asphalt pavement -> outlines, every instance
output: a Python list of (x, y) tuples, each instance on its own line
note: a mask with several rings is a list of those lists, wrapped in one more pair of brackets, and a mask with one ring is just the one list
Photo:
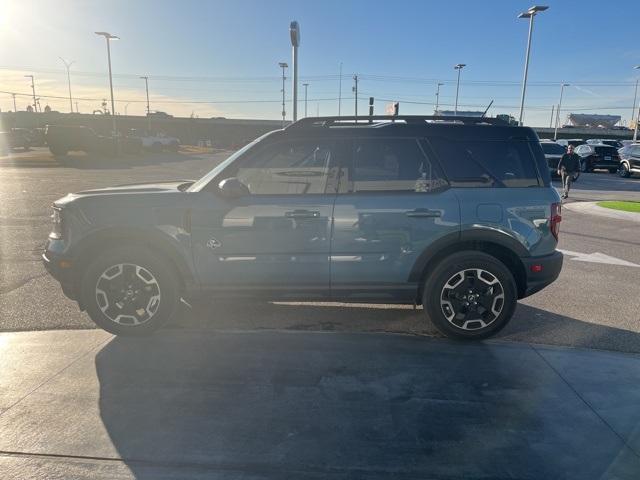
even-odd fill
[[(138, 165), (129, 165), (133, 159), (97, 165), (79, 154), (70, 166), (61, 166), (41, 149), (0, 160), (0, 274), (0, 331), (95, 328), (89, 318), (63, 295), (57, 283), (47, 275), (40, 263), (40, 254), (50, 227), (50, 206), (53, 201), (69, 192), (110, 185), (180, 178), (198, 178), (224, 158), (227, 154), (164, 154), (137, 160)], [(560, 278), (549, 288), (520, 302), (513, 320), (497, 338), (522, 342), (585, 347), (640, 353), (640, 247), (640, 228), (637, 223), (588, 215), (564, 209), (559, 248), (568, 252)], [(193, 310), (183, 307), (172, 328), (253, 329), (390, 332), (437, 336), (437, 332), (422, 314), (409, 306), (299, 303), (268, 304), (227, 302), (209, 306), (200, 306)], [(583, 174), (575, 186), (569, 201), (628, 198), (640, 200), (640, 178), (623, 179), (606, 173)]]

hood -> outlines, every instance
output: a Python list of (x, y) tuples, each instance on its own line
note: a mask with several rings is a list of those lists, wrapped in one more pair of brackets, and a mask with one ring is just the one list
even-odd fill
[(155, 182), (150, 182), (115, 186), (81, 191), (75, 193), (71, 193), (55, 201), (54, 204), (58, 207), (63, 207), (77, 199), (93, 197), (110, 196), (121, 194), (139, 194), (150, 193), (173, 192), (183, 191), (195, 181), (191, 180), (173, 180), (175, 181)]
[(122, 193), (143, 193), (150, 192), (173, 191), (179, 190), (179, 187), (183, 186), (182, 189), (187, 187), (195, 181), (192, 180), (174, 180), (176, 181), (156, 182), (150, 182), (134, 184), (130, 184), (94, 189), (81, 191), (73, 194), (78, 196), (85, 195), (113, 194)]

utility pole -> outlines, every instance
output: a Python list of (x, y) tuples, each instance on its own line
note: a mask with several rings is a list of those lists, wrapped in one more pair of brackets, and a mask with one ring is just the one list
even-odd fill
[(34, 75), (24, 75), (25, 78), (30, 78), (31, 80), (31, 85), (33, 98), (33, 102), (34, 112), (37, 112), (37, 106), (35, 88), (35, 84)]
[(560, 112), (562, 104), (563, 94), (564, 87), (570, 85), (567, 83), (562, 83), (561, 88), (560, 97), (558, 106), (556, 110), (556, 119), (554, 135), (554, 141), (557, 140), (558, 124), (559, 126), (560, 116)]
[(339, 87), (338, 106), (338, 116), (341, 116), (341, 99), (342, 79), (342, 70), (343, 64), (344, 63), (340, 62), (339, 73)]
[(147, 127), (148, 132), (151, 132), (151, 123), (150, 108), (149, 95), (148, 80), (148, 76), (141, 76), (140, 79), (144, 79), (145, 83), (146, 95), (146, 99), (147, 119), (147, 123), (148, 123)]
[(434, 111), (434, 114), (437, 114), (439, 107), (439, 98), (440, 86), (442, 86), (445, 84), (443, 83), (437, 83), (436, 99), (436, 103)]
[(76, 109), (76, 113), (79, 113), (78, 101), (75, 102)]
[(454, 116), (457, 116), (458, 106), (459, 91), (460, 83), (460, 78), (461, 70), (467, 65), (465, 64), (455, 64), (454, 69), (458, 71), (457, 78), (456, 95), (455, 99)]
[(74, 61), (68, 62), (63, 58), (59, 57), (66, 67), (68, 84), (69, 99), (70, 105), (70, 112), (73, 113), (73, 105), (71, 88), (70, 75), (70, 68), (73, 63), (75, 63)]
[[(636, 79), (635, 85), (634, 98), (632, 109), (632, 113), (631, 122), (633, 123), (635, 117), (636, 105), (637, 96), (638, 90), (638, 84), (640, 79)], [(639, 65), (632, 67), (635, 69), (640, 69), (640, 65)], [(640, 119), (636, 118), (636, 121), (640, 120)]]
[(12, 93), (14, 109), (14, 112), (17, 112), (16, 98), (16, 94), (14, 93)]
[(285, 62), (280, 62), (278, 67), (282, 68), (282, 90), (281, 88), (282, 96), (282, 128), (284, 128), (285, 124), (286, 113), (285, 106), (285, 84), (286, 78), (285, 73), (285, 69), (288, 68), (288, 64)]
[(358, 111), (358, 76), (357, 74), (353, 76), (354, 83), (354, 87), (352, 89), (355, 95), (355, 118), (357, 123)]
[(555, 105), (552, 105), (552, 109), (551, 114), (549, 128), (553, 128), (553, 122), (555, 107)]
[(309, 84), (310, 83), (303, 83), (303, 85), (305, 89), (304, 103), (305, 107), (305, 117), (307, 117), (307, 92)]

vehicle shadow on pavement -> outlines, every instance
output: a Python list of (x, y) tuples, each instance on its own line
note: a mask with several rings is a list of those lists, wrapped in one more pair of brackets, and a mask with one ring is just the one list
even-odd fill
[[(254, 330), (271, 329), (316, 331), (377, 332), (388, 332), (443, 337), (425, 316), (420, 306), (415, 312), (410, 305), (386, 305), (332, 304), (244, 302), (227, 300), (197, 305), (191, 310), (185, 307), (169, 327), (184, 328), (231, 330)], [(500, 340), (511, 340), (532, 343), (560, 345), (640, 353), (640, 333), (583, 321), (520, 303), (511, 322), (494, 338)]]
[[(469, 344), (399, 335), (351, 334), (327, 334), (303, 332), (195, 332), (172, 330), (145, 339), (113, 338), (96, 356), (95, 365), (99, 383), (99, 412), (111, 443), (136, 479), (177, 478), (528, 478), (598, 478), (612, 474), (618, 478), (632, 478), (629, 472), (638, 467), (638, 460), (533, 349), (482, 343)], [(584, 438), (598, 438), (598, 442), (585, 442)]]

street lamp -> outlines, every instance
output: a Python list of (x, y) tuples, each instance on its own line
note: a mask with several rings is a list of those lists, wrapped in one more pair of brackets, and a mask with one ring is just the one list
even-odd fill
[(33, 102), (34, 112), (37, 112), (37, 106), (35, 88), (35, 84), (34, 75), (24, 75), (25, 78), (30, 78), (31, 80), (31, 85), (33, 97)]
[(438, 110), (439, 106), (439, 95), (440, 87), (444, 85), (444, 83), (437, 83), (436, 99), (435, 112), (433, 112), (437, 115)]
[(303, 83), (303, 85), (305, 89), (304, 106), (305, 104), (305, 117), (307, 117), (307, 91), (309, 84), (310, 83)]
[(467, 65), (465, 64), (458, 64), (454, 66), (454, 69), (458, 71), (457, 80), (456, 94), (455, 101), (454, 116), (457, 116), (458, 104), (459, 91), (461, 70)]
[[(639, 112), (637, 116), (635, 116), (635, 120), (634, 137), (633, 136), (634, 143), (637, 139), (638, 129), (638, 124), (640, 121), (640, 108), (639, 106), (638, 111)], [(635, 112), (636, 114), (636, 103), (638, 87), (638, 80), (640, 79), (636, 79), (635, 87), (634, 102), (632, 113), (632, 121), (633, 123)], [(639, 65), (632, 67), (635, 69), (640, 69), (640, 65)]]
[(292, 47), (292, 62), (293, 74), (292, 78), (293, 86), (292, 84), (293, 100), (293, 122), (297, 121), (298, 84), (298, 49), (300, 42), (300, 28), (297, 21), (292, 21), (290, 24), (290, 36)]
[(73, 63), (75, 63), (75, 61), (67, 62), (64, 58), (60, 57), (59, 56), (60, 59), (64, 64), (66, 68), (67, 73), (68, 85), (69, 96), (70, 108), (70, 112), (73, 113), (73, 105), (71, 89), (70, 76), (70, 68)]
[(564, 87), (569, 86), (571, 85), (567, 83), (562, 83), (561, 85), (561, 89), (559, 103), (556, 112), (555, 130), (554, 133), (554, 141), (557, 140), (557, 134), (559, 125), (560, 117), (560, 113), (562, 105), (563, 93)]
[(285, 82), (286, 78), (285, 73), (286, 68), (288, 68), (288, 64), (285, 62), (281, 62), (278, 64), (281, 69), (282, 67), (282, 90), (281, 88), (282, 96), (282, 126), (284, 129), (285, 123), (286, 112), (285, 107)]
[(523, 121), (524, 105), (529, 63), (534, 16), (538, 13), (547, 10), (549, 6), (532, 6), (525, 12), (519, 13), (518, 18), (529, 18), (529, 27), (527, 47), (526, 53), (524, 73), (522, 89), (519, 119), (519, 125), (523, 126)]
[(110, 85), (111, 107), (112, 125), (114, 137), (116, 140), (116, 153), (117, 151), (117, 130), (115, 110), (115, 106), (113, 90), (112, 73), (111, 61), (110, 48), (110, 40), (117, 40), (120, 38), (107, 32), (93, 32), (97, 35), (102, 36), (105, 38), (107, 49), (108, 61), (109, 81)]

